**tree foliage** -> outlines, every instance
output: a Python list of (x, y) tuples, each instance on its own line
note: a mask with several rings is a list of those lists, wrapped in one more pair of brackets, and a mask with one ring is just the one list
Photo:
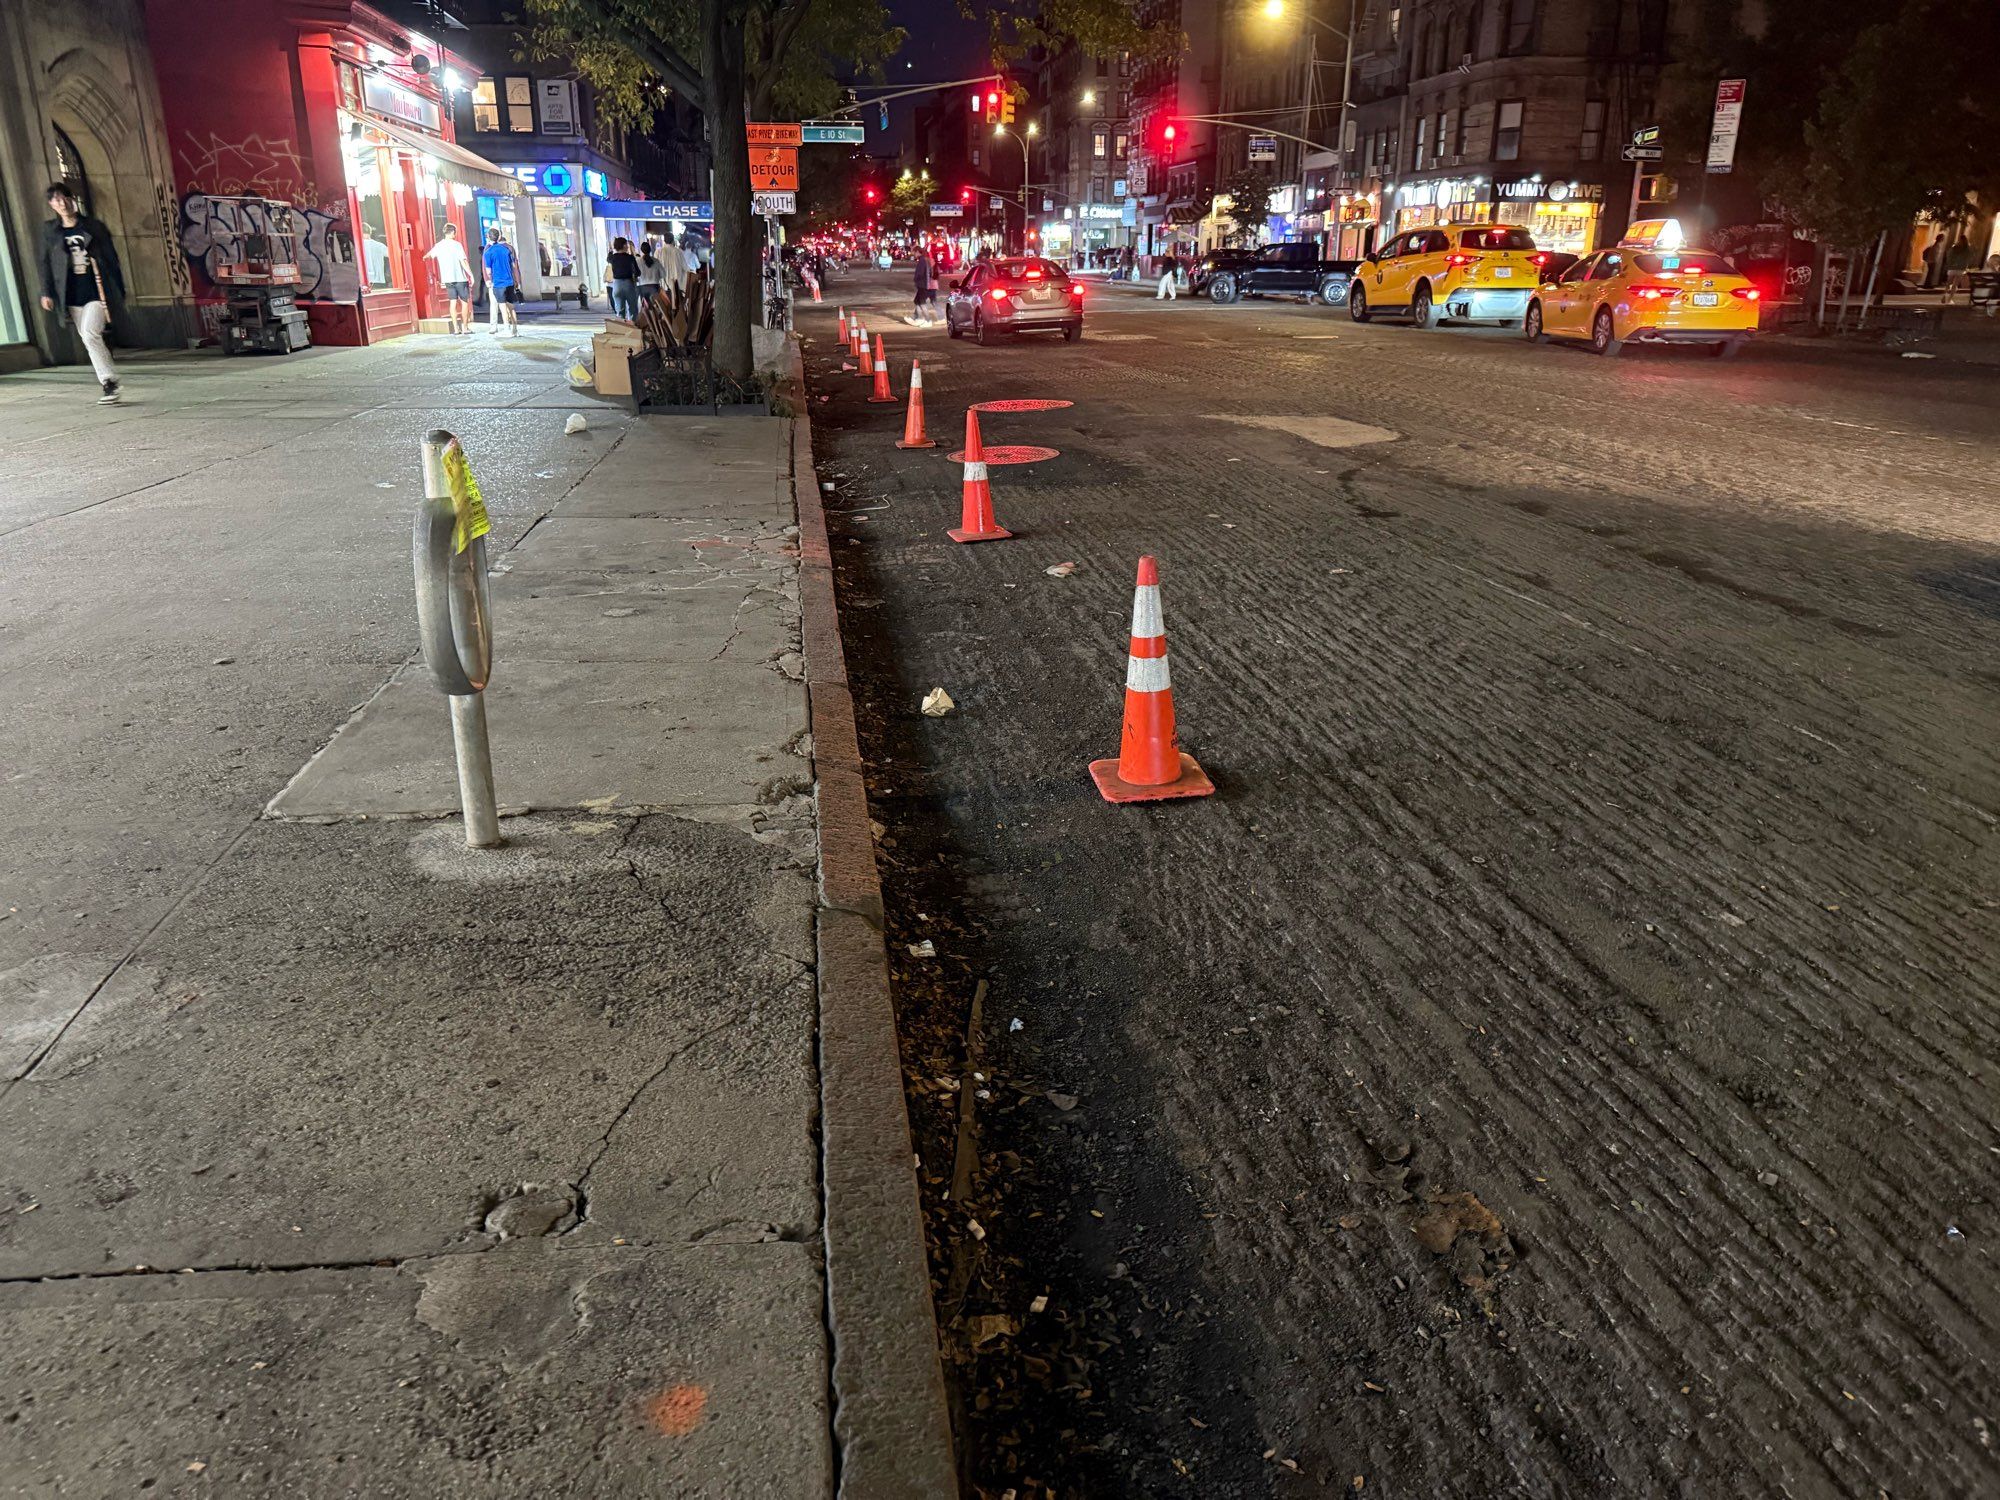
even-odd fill
[(1973, 196), (1989, 208), (2000, 203), (2000, 94), (1992, 82), (1992, 60), (2000, 51), (2000, 4), (1985, 0), (1817, 0), (1814, 4), (1765, 6), (1766, 25), (1757, 35), (1739, 29), (1743, 8), (1729, 0), (1693, 0), (1678, 61), (1662, 78), (1661, 117), (1673, 157), (1702, 169), (1717, 79), (1736, 76), (1750, 80), (1735, 170), (1758, 184), (1776, 215), (1840, 245), (1858, 245), (1906, 225), (1922, 213), (1940, 219), (1963, 216)]
[(1229, 218), (1234, 228), (1229, 238), (1243, 245), (1253, 245), (1269, 217), (1271, 199), (1275, 190), (1275, 183), (1269, 175), (1258, 168), (1246, 166), (1233, 174), (1218, 190), (1230, 199)]
[(994, 63), (1003, 66), (1020, 61), (1038, 48), (1053, 52), (1072, 44), (1087, 56), (1114, 56), (1125, 52), (1143, 60), (1183, 50), (1187, 40), (1177, 26), (1146, 26), (1139, 21), (1140, 0), (958, 0), (962, 15), (987, 19)]

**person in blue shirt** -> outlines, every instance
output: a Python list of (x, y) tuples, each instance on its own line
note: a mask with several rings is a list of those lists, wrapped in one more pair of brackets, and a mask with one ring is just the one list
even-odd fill
[(514, 302), (519, 295), (518, 263), (514, 249), (506, 240), (502, 230), (495, 226), (489, 232), (489, 243), (484, 249), (482, 259), (488, 287), (490, 329), (497, 333), (501, 327), (503, 317), (507, 333), (519, 332)]

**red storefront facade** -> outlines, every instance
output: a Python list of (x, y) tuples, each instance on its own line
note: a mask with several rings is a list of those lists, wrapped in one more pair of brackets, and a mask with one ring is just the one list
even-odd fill
[(146, 0), (147, 23), (177, 180), (179, 235), (202, 306), (221, 305), (213, 271), (240, 258), (243, 236), (262, 227), (257, 199), (288, 206), (300, 273), (299, 297), (318, 343), (361, 345), (416, 331), (420, 320), (446, 317), (446, 295), (427, 252), (451, 223), (476, 259), (473, 191), (518, 194), (519, 182), (454, 142), (450, 90), (467, 86), (478, 73), (430, 37), (411, 31), (357, 0)]

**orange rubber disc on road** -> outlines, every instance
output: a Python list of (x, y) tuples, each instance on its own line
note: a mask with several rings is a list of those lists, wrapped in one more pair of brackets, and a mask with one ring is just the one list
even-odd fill
[[(988, 466), (1022, 464), (1044, 461), (1060, 456), (1059, 451), (1051, 448), (1025, 445), (989, 445), (984, 448), (984, 461)], [(962, 449), (946, 455), (949, 462), (963, 463), (966, 458)]]
[(1058, 399), (1001, 399), (977, 403), (970, 409), (985, 413), (1046, 411), (1071, 407), (1074, 402)]

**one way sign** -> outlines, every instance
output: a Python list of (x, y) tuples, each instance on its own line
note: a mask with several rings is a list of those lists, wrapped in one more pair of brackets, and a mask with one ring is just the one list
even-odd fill
[(1624, 161), (1658, 161), (1663, 159), (1663, 149), (1657, 146), (1641, 146), (1636, 145), (1623, 148), (1622, 157)]

